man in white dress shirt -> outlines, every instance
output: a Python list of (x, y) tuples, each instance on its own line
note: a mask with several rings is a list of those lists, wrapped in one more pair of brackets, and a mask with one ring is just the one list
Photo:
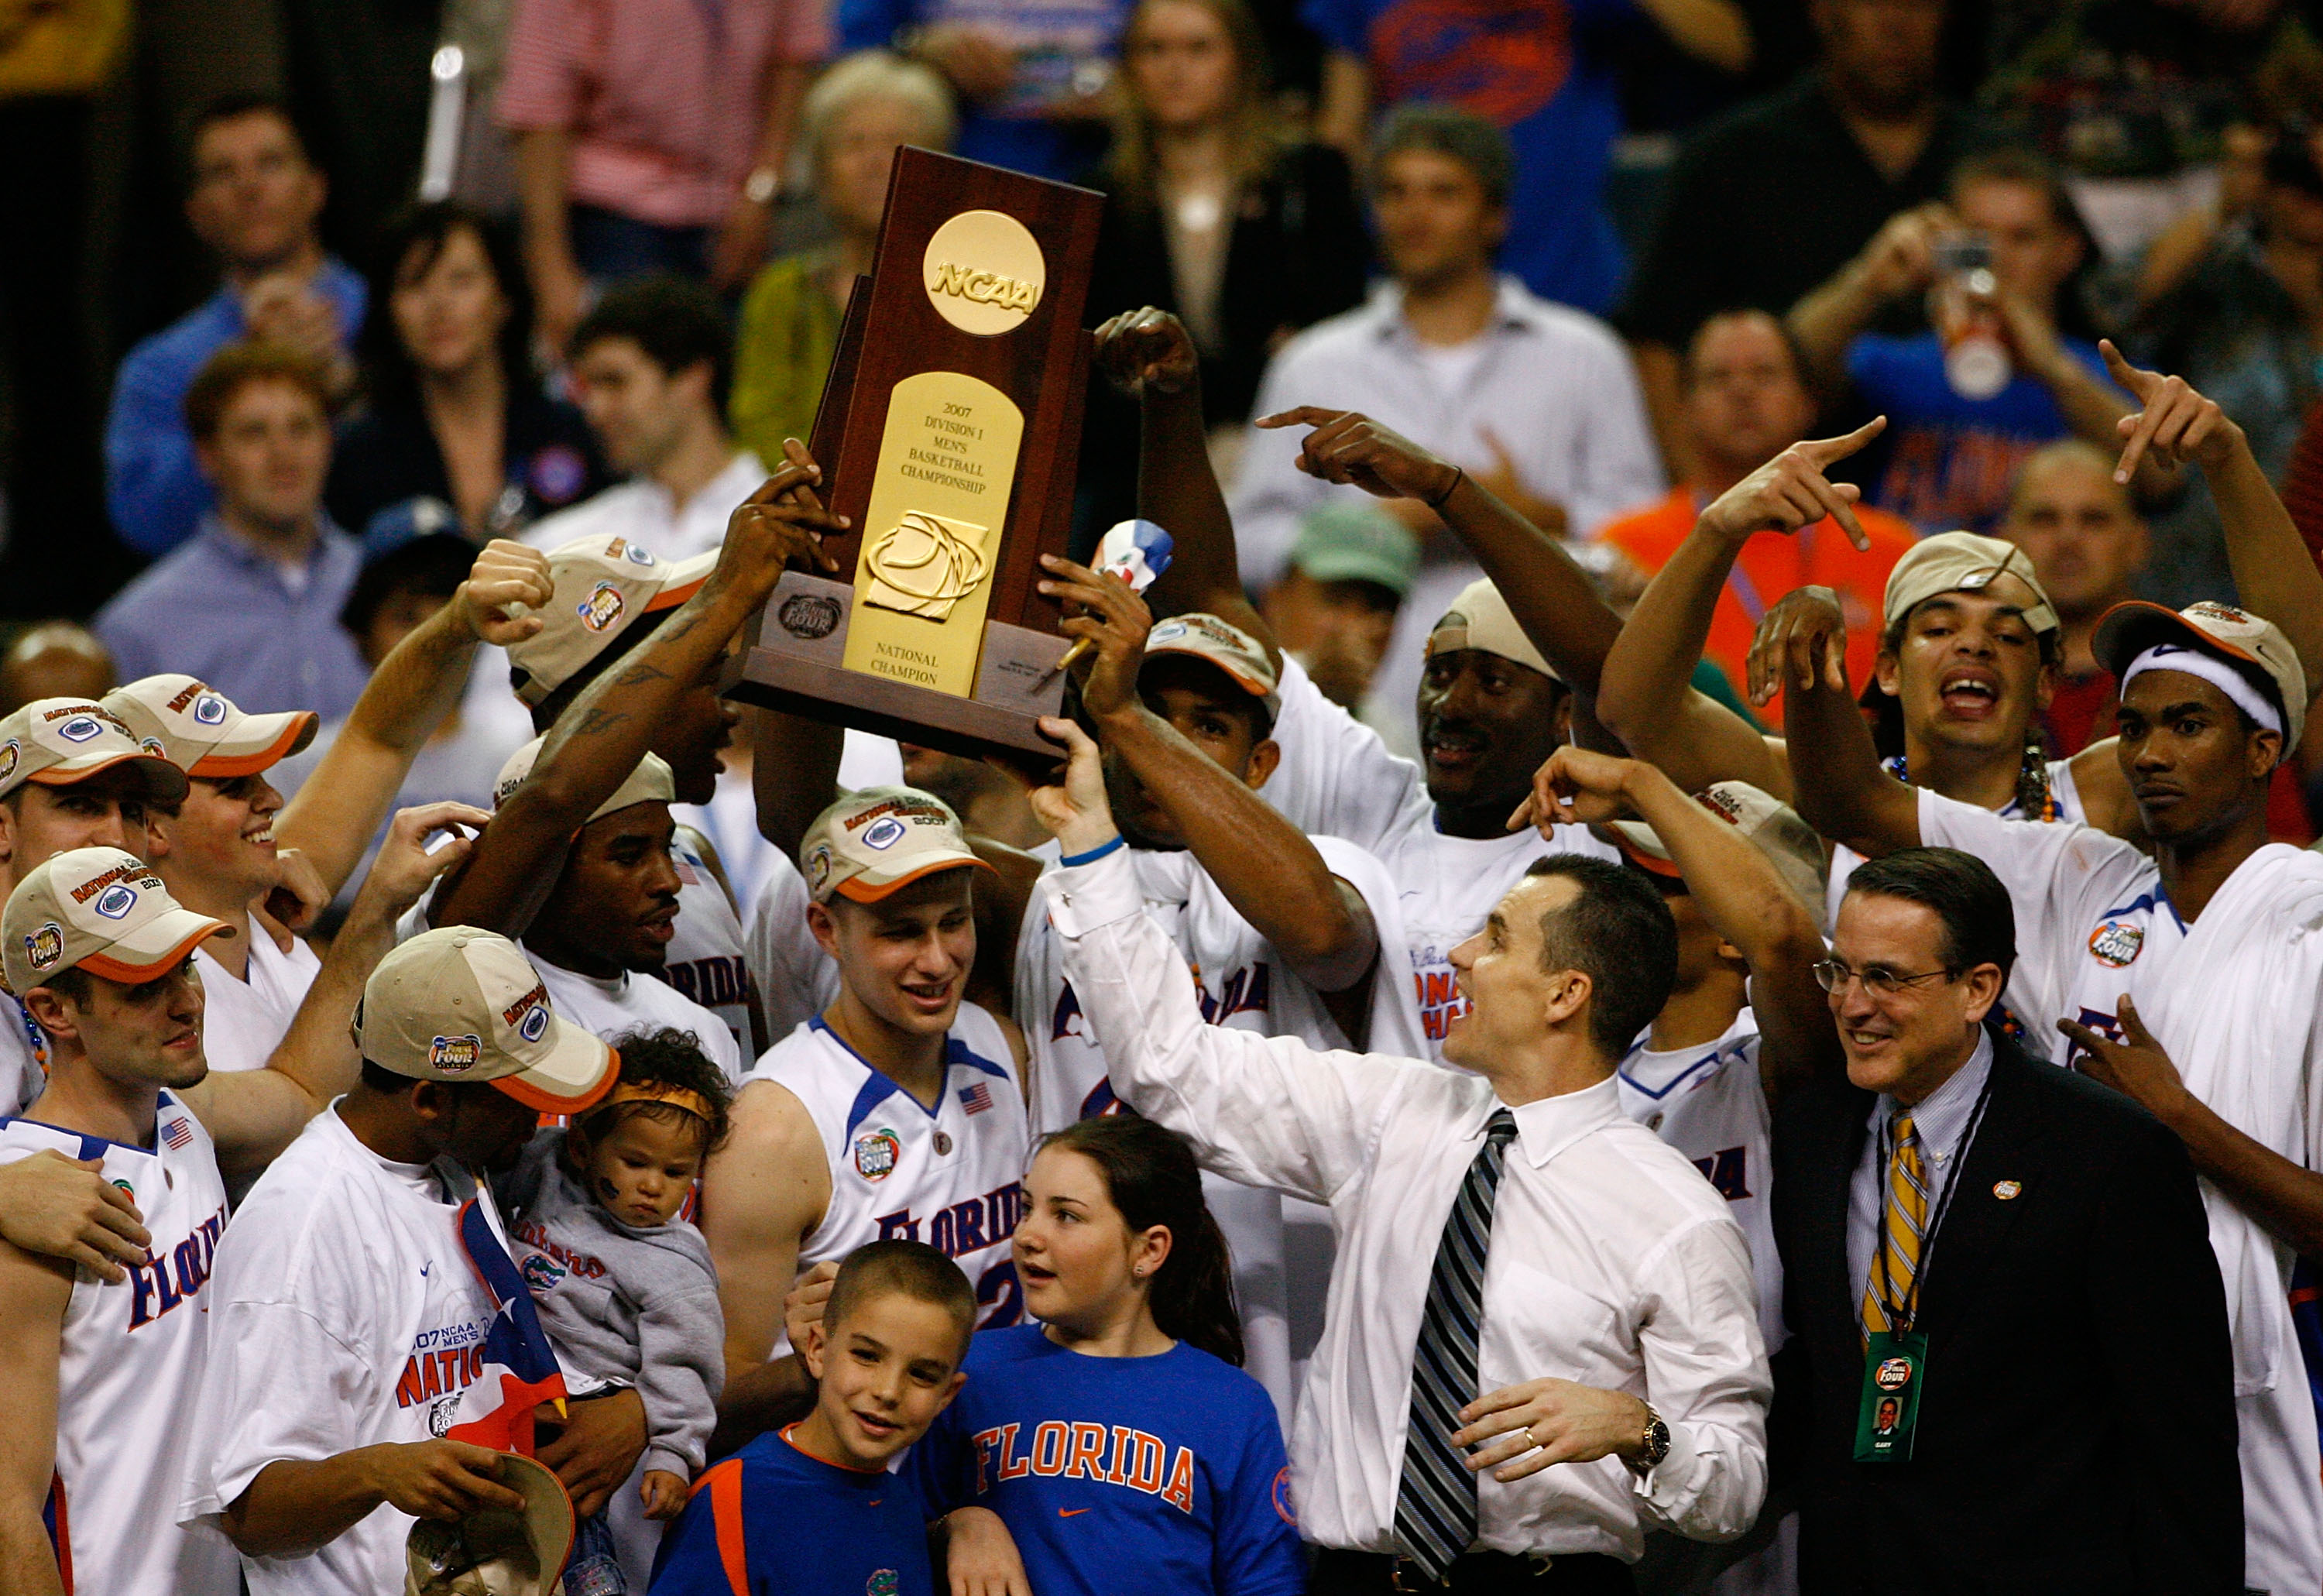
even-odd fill
[(1207, 1168), (1332, 1206), (1342, 1257), (1292, 1435), (1292, 1472), (1304, 1534), (1326, 1547), (1314, 1589), (1349, 1593), (1419, 1588), (1450, 1575), (1460, 1591), (1625, 1591), (1648, 1525), (1713, 1541), (1740, 1535), (1757, 1516), (1766, 1485), (1765, 1413), (1770, 1390), (1746, 1245), (1722, 1199), (1681, 1155), (1621, 1114), (1612, 1075), (1621, 1053), (1667, 995), (1676, 943), (1669, 913), (1636, 873), (1597, 860), (1552, 856), (1511, 891), (1453, 959), (1471, 1005), (1451, 1027), (1445, 1054), (1476, 1075), (1205, 1025), (1174, 946), (1147, 916), (1106, 801), (1096, 747), (1070, 721), (1043, 724), (1072, 749), (1064, 784), (1032, 794), (1066, 857), (1052, 905), (1068, 971), (1125, 1101), (1191, 1139)]

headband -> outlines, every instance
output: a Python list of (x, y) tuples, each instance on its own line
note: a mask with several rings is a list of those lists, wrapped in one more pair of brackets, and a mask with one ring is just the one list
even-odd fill
[(717, 1116), (712, 1105), (702, 1094), (678, 1085), (656, 1082), (634, 1083), (619, 1080), (603, 1099), (599, 1107), (609, 1108), (625, 1102), (657, 1102), (674, 1106), (713, 1124)]
[(2162, 643), (2145, 649), (2128, 665), (2119, 681), (2123, 693), (2136, 676), (2150, 670), (2166, 670), (2196, 676), (2216, 686), (2257, 724), (2280, 735), (2284, 731), (2283, 713), (2240, 671), (2222, 659), (2177, 644)]

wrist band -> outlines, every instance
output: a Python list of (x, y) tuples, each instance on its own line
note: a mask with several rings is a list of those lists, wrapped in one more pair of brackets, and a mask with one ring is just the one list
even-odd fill
[(1430, 509), (1439, 509), (1464, 479), (1464, 467), (1455, 466), (1455, 476), (1444, 491), (1434, 499), (1424, 501)]
[(1117, 832), (1112, 839), (1097, 847), (1078, 855), (1061, 856), (1060, 859), (1060, 866), (1069, 867), (1080, 866), (1098, 860), (1125, 846), (1125, 839)]

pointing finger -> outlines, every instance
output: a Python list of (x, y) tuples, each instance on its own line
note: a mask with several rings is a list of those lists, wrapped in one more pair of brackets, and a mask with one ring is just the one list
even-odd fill
[(2117, 385), (2134, 396), (2144, 399), (2161, 380), (2158, 373), (2144, 371), (2130, 364), (2111, 340), (2100, 338), (2098, 346), (2111, 377)]
[(1255, 419), (1253, 425), (1259, 428), (1276, 429), (1295, 426), (1320, 426), (1346, 413), (1339, 410), (1312, 406), (1302, 406)]
[(1851, 432), (1840, 437), (1806, 441), (1802, 445), (1803, 451), (1820, 467), (1852, 454), (1866, 445), (1887, 427), (1887, 417), (1882, 415), (1874, 417)]

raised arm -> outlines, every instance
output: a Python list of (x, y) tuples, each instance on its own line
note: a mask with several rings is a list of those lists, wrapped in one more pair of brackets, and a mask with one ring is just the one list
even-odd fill
[(545, 622), (537, 616), (513, 617), (511, 605), (545, 606), (554, 594), (545, 554), (518, 542), (495, 539), (478, 555), (469, 577), (438, 611), (413, 630), (380, 663), (339, 734), (274, 823), (278, 844), (302, 850), (320, 877), (326, 899), (335, 894), (357, 865), (421, 749), (461, 700), (479, 641), (504, 647), (536, 634)]
[(1634, 813), (1652, 828), (1677, 867), (1696, 906), (1717, 934), (1740, 952), (1750, 969), (1750, 1002), (1767, 1044), (1761, 1050), (1761, 1078), (1772, 1104), (1786, 1085), (1823, 1069), (1844, 1067), (1827, 1000), (1812, 972), (1826, 952), (1812, 906), (1802, 903), (1758, 848), (1653, 766), (1569, 747), (1559, 749), (1536, 774), (1533, 795), (1511, 823), (1535, 822), (1547, 833), (1555, 824), (1590, 823)]
[(1834, 276), (1800, 299), (1787, 313), (1786, 324), (1807, 358), (1809, 370), (1818, 386), (1829, 394), (1844, 386), (1848, 348), (1891, 301), (1926, 288), (1933, 270), (1933, 243), (1938, 233), (1958, 225), (1946, 206), (1932, 203), (1892, 216), (1868, 244)]
[(1786, 722), (1795, 809), (1823, 837), (1873, 858), (1921, 843), (1915, 790), (1893, 777), (1881, 766), (1869, 728), (1850, 693), (1847, 674), (1845, 622), (1836, 594), (1827, 588), (1811, 586), (1786, 596), (1767, 615), (1753, 643), (1747, 667), (1751, 700), (1764, 704), (1778, 688), (1786, 693)]
[(733, 512), (716, 567), (701, 590), (657, 629), (625, 665), (601, 673), (564, 713), (547, 736), (530, 776), (501, 803), (459, 872), (448, 880), (432, 905), (435, 924), (470, 924), (519, 937), (556, 883), (558, 859), (588, 817), (633, 772), (678, 697), (718, 670), (732, 637), (763, 605), (791, 560), (829, 574), (836, 564), (820, 547), (820, 532), (840, 525), (805, 487), (820, 472), (794, 459)]

